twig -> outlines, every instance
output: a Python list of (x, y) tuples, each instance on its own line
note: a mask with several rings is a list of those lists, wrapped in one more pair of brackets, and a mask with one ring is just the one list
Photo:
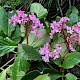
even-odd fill
[(28, 27), (26, 29), (26, 42), (28, 45), (28, 38), (29, 34), (28, 34), (30, 30), (30, 23), (28, 23)]
[(67, 49), (62, 57), (63, 58), (68, 54), (69, 50), (70, 49)]
[(61, 16), (63, 16), (62, 10), (59, 3), (59, 0), (57, 0), (58, 5), (61, 13)]
[[(64, 29), (62, 27), (62, 33), (64, 37), (67, 48), (66, 52), (64, 53), (63, 58), (68, 54), (69, 50), (69, 44), (67, 40), (66, 41), (67, 37), (64, 32)], [(63, 25), (63, 27), (64, 27), (64, 26)]]
[(4, 69), (2, 68), (4, 67), (12, 61), (14, 60), (14, 57), (10, 60), (0, 68), (0, 69)]

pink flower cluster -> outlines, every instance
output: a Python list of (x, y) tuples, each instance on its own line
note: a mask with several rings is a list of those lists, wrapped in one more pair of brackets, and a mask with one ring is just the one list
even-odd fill
[(61, 31), (63, 30), (64, 32), (65, 28), (69, 34), (70, 32), (70, 35), (65, 35), (68, 37), (66, 39), (70, 50), (73, 51), (75, 51), (74, 47), (73, 49), (74, 44), (76, 44), (80, 45), (80, 22), (79, 22), (73, 26), (71, 27), (67, 26), (65, 23), (65, 22), (69, 22), (70, 20), (70, 19), (66, 17), (62, 17), (59, 22), (53, 21), (55, 22), (51, 23), (51, 26), (50, 26), (52, 30), (51, 29), (50, 38), (52, 39), (54, 34), (57, 33), (63, 32)]
[(18, 12), (12, 16), (10, 20), (9, 18), (9, 24), (11, 24), (15, 25), (19, 23), (20, 25), (20, 23), (24, 23), (27, 22), (28, 18), (28, 15), (23, 12), (25, 11), (20, 11), (22, 10), (18, 11), (20, 10), (15, 11)]
[(34, 14), (33, 12), (31, 15), (28, 15), (23, 12), (25, 11), (20, 11), (22, 10), (18, 11), (20, 10), (15, 11), (18, 13), (16, 14), (14, 14), (9, 21), (9, 24), (14, 24), (15, 25), (19, 23), (19, 24), (23, 23), (24, 24), (28, 22), (32, 22), (32, 26), (31, 33), (35, 34), (38, 38), (41, 38), (42, 37), (42, 33), (37, 30), (37, 28), (45, 29), (44, 28), (43, 24), (41, 24), (39, 20)]
[(54, 21), (53, 24), (52, 22), (50, 27), (52, 28), (50, 35), (51, 40), (52, 39), (54, 34), (59, 32), (60, 33), (62, 29), (65, 29), (66, 27), (66, 26), (65, 22), (69, 22), (70, 20), (70, 19), (66, 17), (62, 17), (59, 22)]
[(39, 28), (44, 29), (43, 23), (42, 25), (37, 17), (36, 19), (36, 17), (33, 12), (30, 16), (29, 14), (29, 20), (33, 21), (32, 22), (32, 26), (31, 33), (35, 34), (38, 38), (41, 38), (42, 37), (42, 33), (37, 30)]
[(50, 50), (52, 50), (49, 43), (46, 43), (42, 48), (41, 47), (39, 51), (42, 56), (42, 60), (46, 62), (49, 62), (49, 58), (53, 58), (54, 60), (58, 58), (59, 58), (60, 51), (62, 48), (60, 44), (56, 44), (56, 48), (51, 52)]
[(74, 44), (76, 44), (80, 45), (80, 22), (78, 22), (78, 23), (71, 27), (69, 27), (69, 30), (70, 36), (67, 37), (67, 40), (69, 44), (69, 47), (71, 51), (75, 51), (75, 49), (73, 47)]

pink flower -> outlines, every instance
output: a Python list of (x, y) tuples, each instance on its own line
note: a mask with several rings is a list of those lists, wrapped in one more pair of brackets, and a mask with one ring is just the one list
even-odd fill
[(74, 35), (72, 35), (68, 37), (67, 36), (67, 41), (69, 44), (69, 48), (71, 51), (75, 51), (75, 48), (74, 50), (73, 45), (78, 41), (78, 37), (75, 33)]
[(78, 21), (77, 26), (80, 27), (80, 22), (79, 23)]
[[(51, 29), (50, 38), (52, 39), (54, 34), (57, 33), (59, 33), (63, 30), (61, 29), (66, 29), (67, 28), (67, 24), (66, 26), (65, 22), (69, 22), (71, 20), (67, 17), (62, 17), (59, 22), (53, 21), (55, 22), (51, 23), (50, 28), (51, 26), (52, 31)], [(69, 30), (69, 29), (68, 28), (68, 30)], [(71, 30), (70, 31), (71, 33)]]
[(69, 22), (71, 20), (67, 17), (62, 17), (60, 20), (61, 23)]
[(72, 30), (77, 33), (80, 34), (80, 26), (78, 22), (77, 25), (72, 26)]
[(60, 23), (55, 21), (53, 23), (52, 22), (50, 27), (53, 29), (56, 27), (59, 27), (60, 25)]
[(44, 27), (42, 23), (41, 24), (39, 20), (34, 14), (33, 12), (30, 16), (29, 14), (29, 20), (32, 21), (32, 26), (31, 33), (35, 34), (38, 38), (41, 38), (42, 37), (42, 33), (37, 30), (37, 28), (45, 29), (44, 28)]
[(67, 26), (67, 28), (66, 28), (68, 33), (72, 34), (73, 32), (72, 28)]
[(25, 11), (20, 11), (22, 10), (18, 11), (20, 10), (15, 11), (17, 12), (17, 16), (15, 13), (11, 18), (10, 20), (9, 18), (9, 24), (11, 24), (15, 25), (19, 23), (19, 24), (23, 23), (24, 24), (31, 21), (32, 22), (32, 26), (31, 33), (32, 33), (38, 37), (39, 38), (43, 37), (42, 36), (42, 33), (37, 30), (37, 28), (45, 29), (44, 28), (44, 27), (42, 23), (41, 24), (39, 20), (34, 14), (33, 12), (32, 14), (28, 16), (28, 15), (23, 12)]
[(69, 44), (69, 46), (70, 50), (74, 52), (75, 50), (72, 46), (72, 44)]
[(24, 23), (27, 22), (28, 18), (28, 15), (24, 13), (24, 11), (19, 10), (21, 11), (18, 10), (16, 11), (18, 15), (14, 14), (11, 18), (10, 20), (9, 18), (9, 24), (14, 24), (15, 25), (19, 23), (20, 25), (20, 23)]
[(41, 38), (42, 37), (42, 33), (38, 31), (35, 29), (31, 29), (31, 33), (32, 33), (38, 37), (39, 38)]
[[(51, 27), (51, 33), (50, 33), (50, 37), (52, 39), (55, 33), (56, 34), (56, 33), (60, 33), (60, 32), (65, 31), (65, 28), (67, 30), (68, 33), (71, 33), (69, 35), (67, 35), (67, 41), (69, 43), (69, 48), (71, 51), (75, 51), (75, 49), (73, 48), (73, 45), (77, 44), (80, 45), (80, 22), (77, 23), (78, 23), (70, 27), (66, 25), (65, 22), (69, 22), (71, 20), (68, 17), (62, 17), (59, 22), (54, 21), (53, 23), (52, 22), (50, 27)], [(54, 53), (56, 54), (56, 53), (60, 53), (60, 51), (59, 51), (59, 46), (57, 51), (57, 46), (56, 49), (54, 50)], [(50, 56), (53, 56), (53, 54), (50, 54)], [(58, 56), (56, 56), (57, 58)], [(55, 54), (54, 57), (55, 57)], [(64, 35), (64, 34), (62, 33)], [(56, 59), (54, 58), (54, 59)]]
[(37, 29), (39, 27), (43, 29), (44, 29), (44, 27), (42, 23), (41, 24), (39, 20), (34, 14), (33, 12), (30, 16), (29, 14), (29, 20), (31, 20), (34, 26), (35, 24)]
[(46, 62), (49, 62), (49, 56), (47, 55), (43, 56), (42, 55), (42, 60)]
[(59, 32), (60, 33), (62, 29), (61, 24), (62, 23), (58, 22), (54, 21), (53, 24), (52, 22), (50, 27), (52, 28), (50, 35), (51, 40), (52, 39), (54, 34)]
[(54, 60), (60, 57), (57, 55), (55, 56), (54, 56), (53, 60), (54, 58)]
[(61, 50), (62, 48), (60, 44), (56, 44), (56, 49)]
[(59, 55), (62, 48), (60, 44), (56, 44), (56, 48), (51, 52), (50, 50), (50, 46), (49, 43), (46, 43), (42, 48), (41, 47), (39, 51), (42, 56), (42, 60), (46, 62), (49, 62), (49, 58), (53, 58), (54, 59), (59, 58)]
[(79, 21), (76, 25), (72, 26), (72, 29), (74, 32), (75, 33), (71, 35), (73, 35), (75, 40), (74, 40), (76, 44), (77, 41), (79, 46), (80, 44), (80, 23)]

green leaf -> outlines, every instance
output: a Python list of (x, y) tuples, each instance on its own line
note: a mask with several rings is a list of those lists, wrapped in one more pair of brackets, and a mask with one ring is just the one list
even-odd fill
[(21, 71), (19, 71), (17, 76), (17, 80), (21, 80), (22, 78), (25, 74), (25, 72)]
[(16, 25), (16, 29), (10, 38), (12, 39), (10, 40), (12, 40), (17, 44), (20, 42), (21, 38), (21, 32), (19, 27), (17, 26)]
[(57, 70), (48, 68), (45, 68), (43, 71), (44, 74), (49, 74), (49, 75), (51, 79), (51, 80), (55, 80), (61, 77), (61, 75)]
[(51, 80), (49, 76), (47, 75), (49, 74), (43, 74), (45, 75), (41, 75), (34, 79), (35, 80)]
[(52, 58), (51, 61), (52, 61), (57, 65), (60, 67), (61, 67), (63, 60), (62, 58), (58, 58), (54, 60)]
[(11, 37), (12, 36), (12, 32), (15, 30), (15, 27), (18, 27), (13, 25), (8, 24), (8, 35), (7, 33), (8, 37)]
[(70, 16), (70, 20), (73, 25), (75, 23), (78, 22), (78, 15), (77, 15), (73, 13), (71, 13)]
[[(8, 70), (9, 71), (13, 64), (10, 64), (12, 65), (8, 65), (10, 66), (8, 67), (1, 72), (0, 75), (0, 80), (6, 80), (8, 79), (6, 74), (7, 74)], [(7, 79), (6, 79), (6, 78), (7, 78)]]
[(44, 68), (43, 73), (45, 74), (49, 73), (50, 74), (56, 75), (54, 74), (59, 74), (59, 72), (55, 69), (48, 68)]
[(8, 68), (6, 72), (10, 77), (12, 74), (12, 68), (13, 64), (12, 63), (11, 67)]
[(10, 13), (5, 11), (5, 9), (1, 7), (0, 10), (0, 29), (9, 37), (10, 37), (12, 33), (15, 29), (15, 26), (9, 24), (8, 21), (10, 19), (11, 15)]
[[(52, 68), (52, 66), (50, 64), (46, 63), (43, 61), (39, 61), (39, 63), (38, 61), (36, 65), (38, 70), (42, 72), (45, 68)], [(35, 64), (35, 63), (34, 62), (34, 64)]]
[(77, 8), (73, 6), (71, 7), (72, 9), (72, 13), (77, 14), (77, 16), (79, 12)]
[(54, 74), (56, 75), (52, 74), (50, 76), (51, 80), (56, 80), (61, 77), (61, 74)]
[(61, 17), (59, 16), (57, 16), (56, 19), (57, 22), (59, 22)]
[(66, 22), (64, 23), (68, 26), (72, 26), (71, 22)]
[(11, 80), (17, 80), (17, 76), (19, 71), (20, 62), (20, 58), (18, 57), (16, 57), (15, 61), (12, 67), (12, 73)]
[(29, 70), (30, 66), (30, 65), (27, 60), (26, 56), (27, 56), (24, 52), (21, 45), (18, 45), (18, 50), (17, 57), (21, 58), (20, 59), (19, 61), (20, 63), (20, 67), (19, 65), (20, 70), (25, 71), (23, 72), (27, 72)]
[(67, 49), (66, 44), (64, 43), (62, 43), (60, 44), (62, 48), (60, 52), (60, 54), (62, 57)]
[(80, 16), (78, 16), (78, 22), (80, 22)]
[(77, 15), (78, 15), (79, 12), (77, 8), (73, 6), (69, 8), (71, 9), (67, 10), (66, 15), (68, 18), (72, 12), (73, 13)]
[(6, 36), (2, 30), (0, 32), (0, 36), (4, 37), (5, 39)]
[(77, 77), (70, 73), (67, 73), (66, 76), (66, 80), (77, 80)]
[(23, 72), (27, 72), (29, 70), (30, 66), (29, 62), (24, 58), (24, 54), (20, 59), (20, 70), (25, 71)]
[(23, 76), (20, 77), (23, 77), (24, 76), (23, 71), (25, 73), (29, 70), (30, 66), (30, 65), (27, 60), (26, 57), (26, 53), (24, 53), (24, 52), (21, 45), (18, 45), (18, 51), (16, 59), (12, 68), (12, 74), (11, 79), (14, 80), (18, 80), (19, 76), (18, 78), (19, 74), (19, 72), (22, 72)]
[(38, 70), (34, 70), (29, 72), (20, 80), (32, 80), (41, 74), (40, 73)]
[(40, 33), (41, 31), (42, 33), (43, 34), (41, 38), (37, 38), (37, 36), (33, 35), (35, 34), (30, 33), (29, 38), (29, 45), (33, 46), (34, 48), (38, 48), (44, 45), (45, 43), (50, 41), (49, 35), (47, 34), (45, 30), (43, 30), (39, 29)]
[(10, 24), (9, 23), (9, 19), (15, 14), (13, 13), (8, 12), (8, 23), (7, 30), (8, 28), (7, 32), (7, 36), (10, 37), (12, 36), (12, 32), (16, 29), (14, 28), (18, 26)]
[(4, 9), (3, 7), (0, 7), (0, 28), (6, 35), (8, 32), (8, 27), (7, 29), (8, 25), (8, 14)]
[(60, 44), (65, 42), (63, 35), (59, 33), (57, 33), (56, 35), (55, 33), (53, 40), (55, 44)]
[(0, 73), (0, 80), (6, 80), (6, 70), (4, 70), (4, 71)]
[(80, 62), (80, 53), (78, 52), (71, 52), (73, 53), (68, 53), (68, 54), (64, 59), (62, 66), (63, 68), (67, 69), (72, 68)]
[(26, 31), (23, 25), (22, 24), (20, 28), (21, 32), (21, 36), (24, 37), (26, 32)]
[(36, 13), (36, 14), (38, 18), (42, 18), (46, 17), (46, 16), (48, 13), (47, 9), (44, 8), (41, 4), (37, 3), (32, 3), (30, 8), (30, 12), (32, 12)]
[(32, 46), (26, 45), (20, 45), (19, 43), (20, 51), (21, 52), (23, 52), (21, 54), (23, 55), (24, 54), (26, 59), (29, 60), (36, 60), (34, 61), (38, 60), (41, 60), (41, 56), (38, 51), (35, 50)]
[[(12, 67), (12, 69), (11, 69), (11, 74), (10, 75), (11, 77), (10, 77), (10, 80), (21, 80), (22, 77), (25, 75), (25, 72), (24, 71), (22, 71), (20, 67), (22, 66), (20, 65), (21, 63), (20, 63), (20, 60), (22, 58), (16, 57), (16, 59)], [(23, 67), (24, 67), (24, 64)], [(24, 62), (23, 63), (24, 63)], [(26, 63), (26, 62), (25, 62)], [(25, 65), (26, 65), (26, 64)], [(26, 68), (27, 68), (27, 67)]]
[(4, 38), (0, 36), (0, 56), (4, 56), (3, 55), (8, 53), (14, 51), (14, 50), (17, 46), (16, 45), (13, 41), (8, 38)]

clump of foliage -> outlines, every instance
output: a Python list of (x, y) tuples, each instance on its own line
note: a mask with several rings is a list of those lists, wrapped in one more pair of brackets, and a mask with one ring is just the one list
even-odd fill
[(7, 80), (5, 79), (12, 80), (53, 80), (74, 80), (80, 79), (74, 74), (67, 71), (75, 66), (80, 66), (79, 64), (80, 62), (80, 17), (77, 15), (79, 14), (78, 10), (74, 7), (70, 7), (70, 9), (66, 12), (66, 16), (65, 17), (61, 17), (57, 16), (55, 22), (54, 19), (52, 23), (51, 23), (46, 20), (46, 17), (48, 13), (47, 9), (42, 6), (41, 4), (37, 3), (32, 3), (30, 6), (30, 10), (31, 11), (27, 12), (20, 10), (14, 10), (6, 12), (4, 8), (2, 7), (0, 7), (0, 48), (0, 57), (7, 55), (8, 56), (11, 54), (13, 54), (12, 58), (0, 68), (2, 70), (0, 74), (0, 80)]

